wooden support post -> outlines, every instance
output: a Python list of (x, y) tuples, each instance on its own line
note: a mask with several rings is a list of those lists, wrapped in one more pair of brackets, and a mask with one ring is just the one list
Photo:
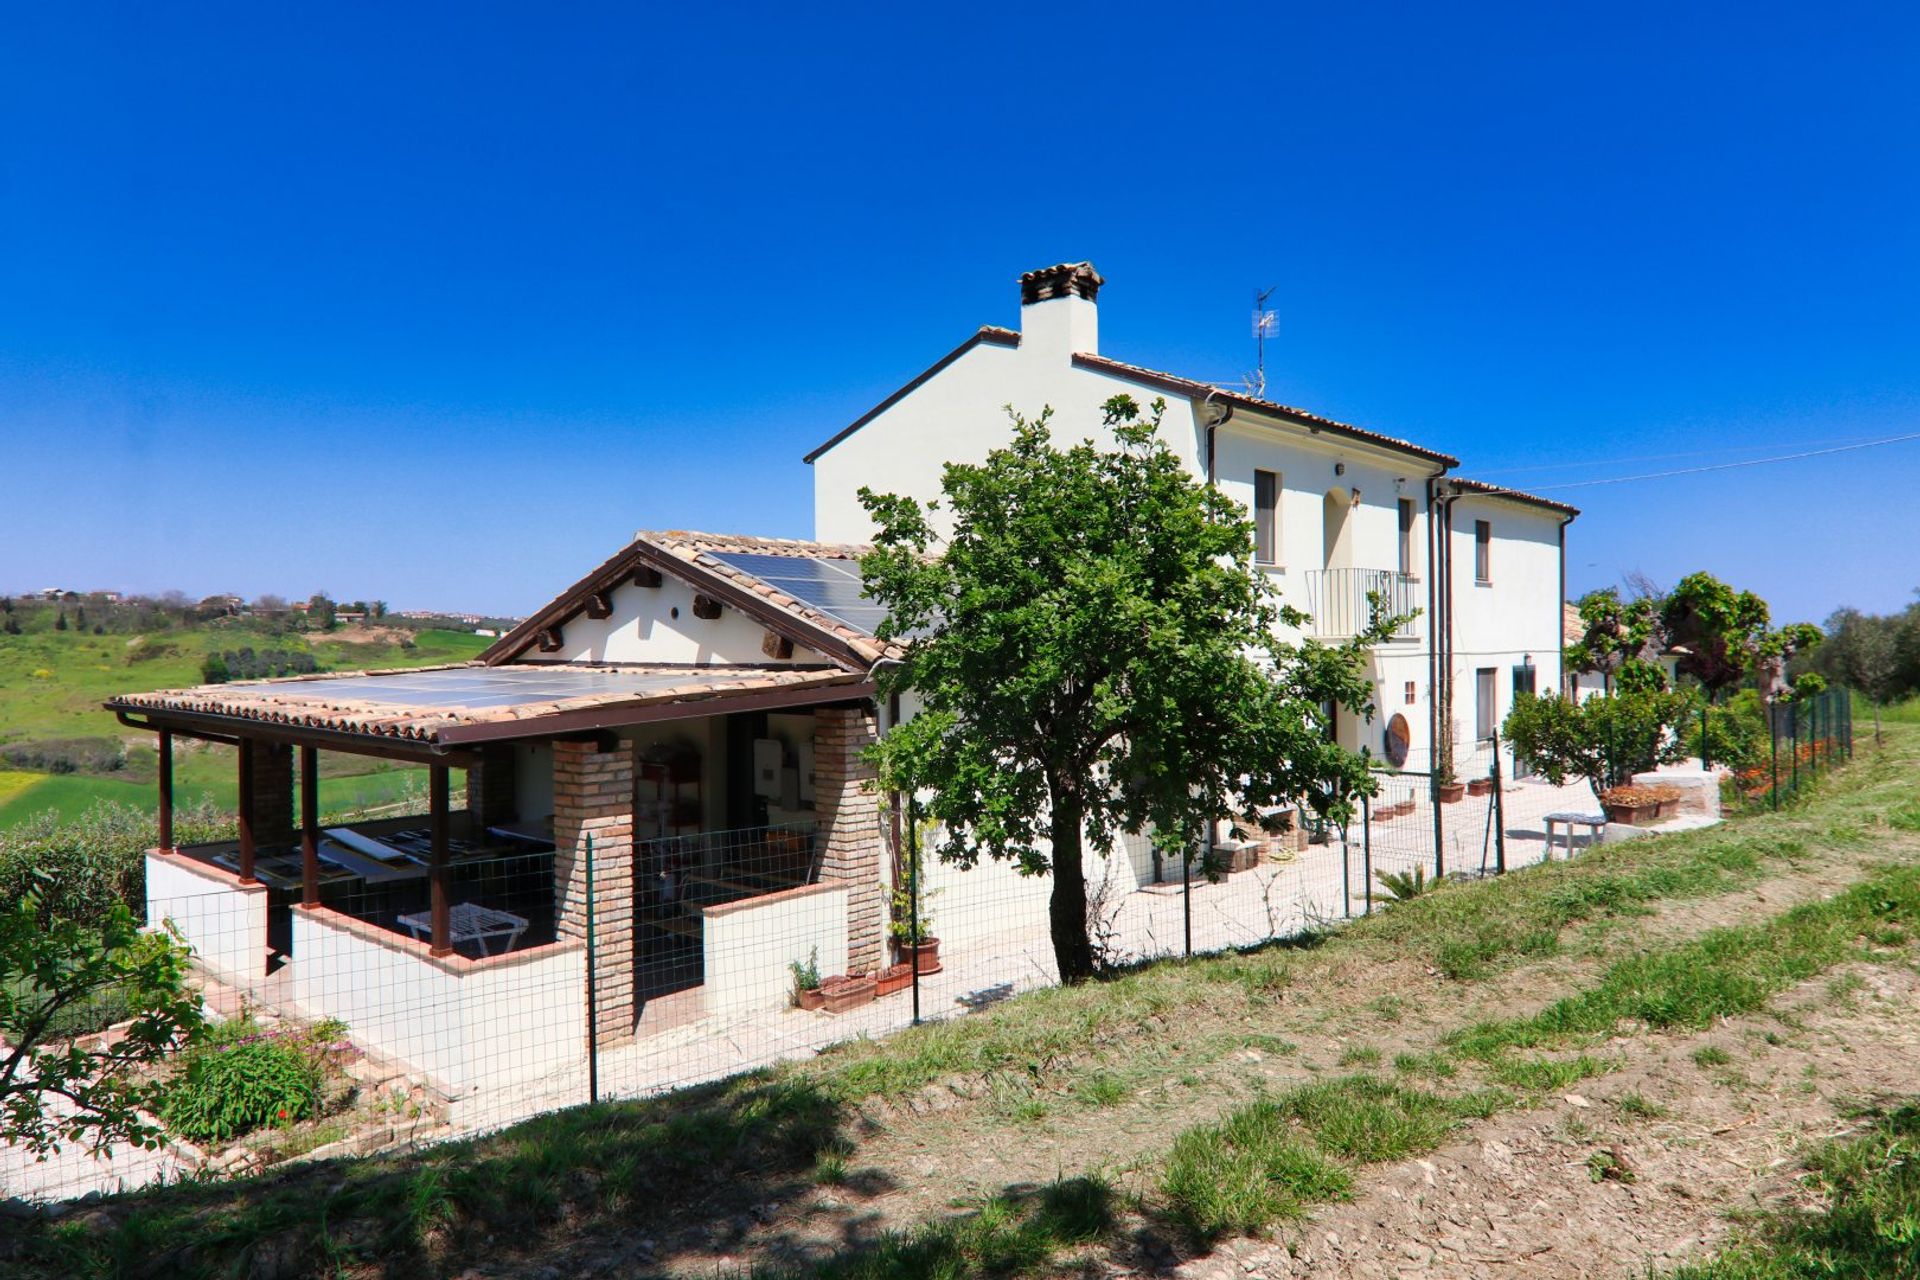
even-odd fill
[(164, 852), (172, 852), (174, 848), (173, 823), (173, 779), (172, 734), (167, 730), (160, 730), (157, 735), (158, 769), (158, 847)]
[(301, 847), (302, 858), (303, 904), (311, 908), (320, 904), (319, 886), (318, 831), (319, 815), (317, 749), (303, 744), (300, 749)]
[(255, 808), (254, 759), (255, 745), (252, 739), (241, 738), (238, 749), (238, 853), (240, 882), (244, 884), (258, 884), (255, 874), (255, 837), (254, 826)]
[(431, 859), (430, 868), (431, 916), (431, 955), (444, 956), (452, 952), (450, 937), (450, 908), (448, 888), (449, 862), (449, 767), (437, 764), (430, 766)]

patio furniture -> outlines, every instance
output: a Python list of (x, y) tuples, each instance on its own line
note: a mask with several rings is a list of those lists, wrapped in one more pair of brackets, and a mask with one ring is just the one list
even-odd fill
[(421, 879), (428, 875), (427, 867), (403, 859), (396, 865), (358, 851), (330, 838), (320, 842), (317, 852), (320, 859), (353, 874), (371, 885)]
[[(528, 920), (514, 914), (469, 903), (460, 903), (449, 908), (449, 938), (452, 943), (474, 942), (483, 956), (510, 953), (528, 926)], [(402, 914), (397, 919), (419, 941), (427, 941), (431, 936), (431, 911)], [(497, 953), (490, 948), (489, 942), (502, 938), (506, 940)]]
[(1606, 815), (1565, 811), (1561, 811), (1545, 815), (1544, 824), (1546, 835), (1546, 860), (1552, 860), (1555, 843), (1555, 827), (1562, 826), (1566, 827), (1565, 840), (1566, 854), (1568, 861), (1573, 858), (1575, 828), (1585, 826), (1589, 831), (1589, 845), (1597, 842), (1608, 821)]

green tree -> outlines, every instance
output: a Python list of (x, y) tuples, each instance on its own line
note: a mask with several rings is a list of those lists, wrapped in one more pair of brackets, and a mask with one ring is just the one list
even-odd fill
[(1163, 404), (1146, 413), (1123, 395), (1106, 402), (1103, 416), (1120, 447), (1055, 446), (1046, 411), (1033, 421), (1013, 414), (1013, 441), (978, 464), (948, 464), (941, 485), (953, 532), (942, 541), (932, 521), (942, 503), (860, 492), (878, 527), (875, 549), (861, 562), (868, 593), (889, 611), (880, 633), (903, 644), (899, 662), (875, 670), (881, 694), (913, 693), (923, 709), (887, 734), (873, 751), (884, 787), (928, 794), (944, 833), (937, 855), (967, 867), (983, 856), (1016, 862), (1027, 874), (1051, 874), (1050, 932), (1061, 980), (1079, 983), (1095, 973), (1084, 865), (1085, 845), (1110, 853), (1120, 832), (1149, 832), (1160, 850), (1186, 858), (1208, 822), (1295, 799), (1338, 821), (1351, 815), (1353, 795), (1373, 787), (1363, 760), (1327, 740), (1324, 701), (1372, 712), (1362, 654), (1401, 623), (1378, 605), (1370, 632), (1341, 647), (1276, 640), (1276, 623), (1304, 624), (1306, 616), (1275, 601), (1252, 565), (1252, 526), (1242, 508), (1192, 476), (1156, 435)]
[[(1615, 587), (1592, 591), (1577, 603), (1582, 626), (1581, 639), (1565, 648), (1563, 664), (1567, 672), (1591, 671), (1601, 673), (1605, 692), (1612, 694), (1616, 673), (1654, 666), (1650, 658), (1659, 640), (1658, 601), (1644, 595), (1624, 602)], [(1644, 671), (1640, 678), (1644, 687)]]
[[(35, 896), (28, 894), (0, 916), (0, 1137), (38, 1155), (58, 1151), (63, 1142), (84, 1142), (97, 1151), (121, 1142), (148, 1149), (159, 1146), (162, 1132), (145, 1117), (159, 1109), (163, 1087), (150, 1068), (202, 1030), (199, 997), (187, 989), (187, 950), (164, 937), (142, 934), (127, 907), (116, 903), (97, 928), (72, 920), (44, 919)], [(131, 1021), (124, 1035), (91, 1046), (62, 1034), (63, 1016), (105, 996), (121, 1001)]]
[(1684, 693), (1650, 688), (1632, 688), (1578, 702), (1556, 695), (1518, 694), (1502, 729), (1506, 740), (1554, 785), (1564, 785), (1572, 776), (1588, 780), (1597, 800), (1611, 787), (1623, 785), (1635, 774), (1684, 757), (1688, 749), (1684, 737), (1674, 731), (1686, 721), (1695, 699)]
[(315, 593), (310, 597), (307, 618), (309, 626), (314, 629), (328, 631), (334, 629), (336, 618), (336, 605), (323, 590)]

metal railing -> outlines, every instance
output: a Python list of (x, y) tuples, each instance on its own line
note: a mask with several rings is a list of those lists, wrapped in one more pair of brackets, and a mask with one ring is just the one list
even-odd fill
[(1305, 584), (1313, 636), (1324, 639), (1346, 639), (1362, 633), (1371, 622), (1377, 608), (1389, 615), (1408, 618), (1392, 634), (1393, 641), (1417, 639), (1416, 620), (1413, 616), (1424, 607), (1424, 593), (1419, 579), (1390, 570), (1357, 568), (1335, 568), (1305, 573)]

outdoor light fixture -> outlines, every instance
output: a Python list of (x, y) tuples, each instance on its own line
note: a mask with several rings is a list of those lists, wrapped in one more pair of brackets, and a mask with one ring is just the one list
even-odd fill
[(1352, 507), (1358, 507), (1361, 503), (1361, 490), (1357, 487), (1350, 489), (1351, 501)]
[(1335, 464), (1334, 471), (1336, 476), (1344, 476), (1345, 472), (1345, 463), (1338, 460)]

